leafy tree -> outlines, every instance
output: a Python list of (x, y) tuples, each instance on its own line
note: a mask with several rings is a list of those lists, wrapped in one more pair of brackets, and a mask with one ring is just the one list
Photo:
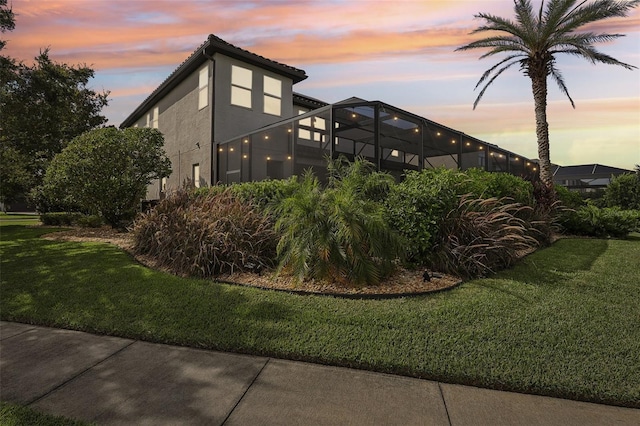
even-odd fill
[[(15, 17), (11, 7), (7, 7), (7, 0), (0, 0), (0, 32), (4, 33), (7, 31), (12, 31), (15, 27)], [(6, 46), (6, 41), (0, 39), (0, 51)]]
[[(35, 58), (33, 65), (28, 65), (2, 56), (2, 70), (0, 74), (0, 115), (2, 119), (0, 127), (0, 149), (4, 158), (14, 155), (5, 152), (11, 150), (20, 154), (21, 162), (16, 170), (20, 175), (27, 173), (31, 176), (30, 185), (40, 184), (49, 161), (75, 137), (89, 130), (103, 125), (107, 120), (99, 113), (107, 103), (108, 92), (98, 93), (87, 87), (89, 80), (95, 74), (91, 68), (84, 66), (72, 66), (50, 60), (48, 48)], [(28, 192), (29, 187), (17, 186), (8, 187), (2, 186), (2, 196), (3, 200), (13, 200)]]
[(10, 147), (2, 147), (0, 150), (0, 178), (1, 186), (0, 195), (0, 202), (6, 205), (15, 200), (9, 195), (22, 193), (31, 186), (33, 180), (32, 177), (23, 166), (27, 161), (18, 151)]
[(477, 83), (476, 88), (486, 81), (474, 103), (475, 108), (488, 88), (498, 76), (514, 65), (518, 65), (525, 75), (530, 77), (535, 107), (536, 130), (540, 163), (540, 178), (547, 187), (552, 187), (553, 181), (550, 167), (549, 144), (549, 134), (547, 118), (547, 78), (550, 74), (575, 108), (563, 78), (556, 65), (556, 55), (561, 54), (568, 54), (581, 57), (593, 63), (602, 63), (622, 66), (628, 69), (637, 68), (598, 51), (594, 47), (594, 43), (611, 41), (623, 35), (619, 34), (597, 33), (591, 31), (579, 32), (585, 25), (613, 17), (625, 17), (630, 10), (640, 4), (640, 0), (596, 0), (591, 2), (574, 0), (551, 0), (545, 5), (542, 1), (539, 12), (535, 13), (530, 0), (514, 0), (516, 21), (511, 20), (485, 13), (481, 13), (475, 16), (484, 20), (485, 24), (475, 29), (472, 34), (490, 31), (491, 35), (456, 49), (460, 51), (481, 48), (491, 49), (482, 58), (505, 53), (507, 56), (485, 72)]
[(152, 180), (167, 176), (171, 173), (170, 161), (163, 150), (164, 139), (161, 133), (155, 129), (141, 128), (129, 128), (122, 130), (110, 127), (93, 130), (77, 137), (59, 154), (55, 156), (47, 170), (44, 178), (43, 191), (47, 198), (57, 200), (63, 204), (78, 205), (88, 213), (101, 215), (107, 223), (115, 227), (133, 219), (138, 209), (140, 200), (145, 196), (147, 186)]

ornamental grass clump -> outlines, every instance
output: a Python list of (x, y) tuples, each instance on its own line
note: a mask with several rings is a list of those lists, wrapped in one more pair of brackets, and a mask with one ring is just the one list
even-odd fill
[(277, 232), (281, 235), (277, 250), (280, 261), (278, 272), (285, 271), (295, 276), (299, 282), (304, 279), (330, 280), (345, 285), (375, 285), (392, 272), (395, 263), (402, 258), (402, 246), (400, 238), (387, 224), (383, 205), (366, 197), (365, 193), (375, 193), (381, 191), (390, 184), (392, 178), (375, 171), (372, 164), (357, 159), (353, 164), (330, 164), (330, 178), (327, 188), (321, 187), (316, 176), (308, 171), (300, 180), (300, 188), (274, 208)]
[(250, 203), (241, 203), (228, 191), (196, 195), (192, 192), (180, 190), (159, 203), (153, 210), (138, 217), (132, 228), (135, 253), (152, 257), (159, 265), (177, 274), (201, 277), (213, 277), (223, 274), (239, 271), (256, 271), (274, 266), (277, 240), (272, 220), (269, 216), (261, 213)]
[(497, 198), (479, 199), (462, 196), (457, 208), (450, 210), (441, 223), (440, 238), (434, 246), (428, 262), (433, 269), (467, 278), (480, 277), (511, 266), (524, 254), (538, 247), (538, 240), (530, 235), (532, 227), (520, 216), (525, 216), (531, 207)]

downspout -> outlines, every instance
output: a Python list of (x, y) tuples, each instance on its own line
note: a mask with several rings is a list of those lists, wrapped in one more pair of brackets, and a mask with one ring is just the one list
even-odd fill
[(217, 162), (215, 157), (218, 149), (214, 141), (215, 105), (215, 59), (206, 53), (206, 48), (202, 48), (202, 55), (211, 61), (212, 66), (211, 77), (211, 83), (210, 112), (210, 186), (217, 184)]

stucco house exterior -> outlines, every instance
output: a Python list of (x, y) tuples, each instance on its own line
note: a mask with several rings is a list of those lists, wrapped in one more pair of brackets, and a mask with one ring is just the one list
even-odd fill
[(351, 98), (332, 105), (293, 91), (294, 85), (307, 78), (305, 71), (269, 59), (232, 45), (212, 34), (122, 122), (121, 127), (155, 127), (165, 136), (165, 149), (172, 162), (172, 174), (149, 185), (147, 200), (161, 199), (168, 190), (177, 188), (189, 178), (198, 186), (256, 180), (286, 178), (311, 167), (322, 179), (327, 157), (342, 155), (352, 159), (361, 156), (400, 178), (403, 170), (443, 166), (463, 169), (478, 167), (525, 176), (536, 175), (538, 165), (531, 160), (432, 121), (382, 102)]

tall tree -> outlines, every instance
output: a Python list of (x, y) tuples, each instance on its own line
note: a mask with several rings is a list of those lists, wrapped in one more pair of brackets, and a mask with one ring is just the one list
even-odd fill
[[(25, 194), (32, 187), (39, 184), (50, 161), (58, 153), (75, 137), (91, 129), (102, 126), (107, 120), (100, 112), (108, 102), (108, 92), (99, 93), (88, 87), (89, 80), (94, 76), (94, 70), (86, 66), (73, 66), (53, 61), (49, 56), (49, 49), (39, 53), (32, 65), (28, 65), (5, 58), (11, 66), (4, 67), (0, 76), (0, 116), (2, 120), (0, 127), (0, 148), (4, 153), (0, 158), (18, 158), (23, 160), (22, 168), (31, 176), (28, 187), (17, 185), (1, 188), (0, 198), (5, 202), (10, 202)], [(28, 182), (20, 178), (23, 183)]]
[[(12, 31), (15, 27), (15, 17), (11, 7), (7, 7), (7, 0), (0, 0), (0, 32), (4, 33), (7, 31)], [(6, 44), (6, 41), (0, 39), (0, 50), (2, 50)]]
[(485, 24), (475, 29), (471, 34), (491, 32), (490, 36), (470, 43), (457, 49), (459, 51), (481, 48), (490, 50), (479, 58), (505, 53), (507, 56), (485, 72), (477, 83), (476, 88), (485, 82), (474, 103), (475, 109), (488, 87), (505, 71), (515, 65), (519, 65), (524, 74), (530, 78), (535, 108), (536, 131), (540, 164), (540, 179), (549, 188), (553, 184), (550, 166), (549, 143), (549, 128), (547, 120), (547, 80), (550, 75), (575, 108), (575, 104), (570, 96), (562, 75), (556, 66), (556, 54), (568, 54), (583, 58), (591, 62), (618, 65), (628, 69), (637, 68), (598, 51), (594, 47), (595, 43), (611, 41), (624, 35), (595, 32), (584, 30), (585, 25), (613, 17), (625, 17), (631, 9), (640, 4), (640, 0), (596, 0), (591, 2), (574, 0), (551, 0), (546, 4), (542, 1), (539, 12), (535, 12), (530, 0), (514, 0), (516, 21), (485, 13), (474, 15), (484, 20)]

